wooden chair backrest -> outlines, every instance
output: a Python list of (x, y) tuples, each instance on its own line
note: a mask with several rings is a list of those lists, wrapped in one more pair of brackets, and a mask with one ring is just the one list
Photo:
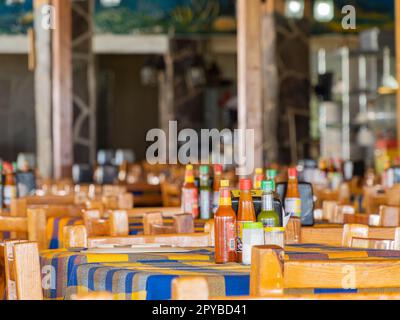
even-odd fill
[(43, 298), (41, 271), (39, 259), (39, 253), (38, 244), (35, 242), (19, 241), (11, 240), (5, 242), (4, 246), (5, 268), (7, 291), (7, 300), (42, 300)]
[(368, 238), (369, 231), (369, 227), (367, 225), (353, 224), (345, 224), (343, 228), (342, 242), (342, 246), (345, 247), (351, 247), (352, 245), (352, 238), (356, 237), (359, 238)]
[(46, 226), (46, 211), (43, 209), (27, 209), (27, 217), (10, 217), (0, 216), (0, 232), (9, 232), (19, 234), (27, 234), (27, 239), (31, 241), (36, 241), (38, 244), (40, 249), (47, 249)]
[(127, 212), (124, 210), (117, 210), (109, 211), (109, 215), (108, 219), (103, 219), (99, 210), (88, 210), (83, 213), (84, 223), (87, 229), (89, 236), (125, 236), (129, 235), (129, 224)]
[(338, 202), (336, 201), (329, 201), (327, 200), (322, 202), (322, 218), (323, 220), (331, 222), (334, 215), (334, 212), (337, 206), (338, 206)]
[(381, 226), (386, 227), (396, 227), (400, 225), (400, 207), (388, 206), (380, 206), (379, 209), (380, 222)]
[(335, 206), (332, 218), (330, 222), (336, 224), (343, 224), (345, 215), (355, 215), (355, 210), (354, 206), (348, 205), (338, 205), (336, 206)]
[(143, 215), (143, 233), (146, 235), (148, 235), (152, 234), (152, 225), (162, 226), (163, 224), (163, 216), (161, 212), (150, 212), (148, 213)]
[(180, 206), (181, 202), (181, 190), (179, 185), (177, 184), (170, 183), (165, 181), (161, 185), (161, 190), (163, 206), (166, 207), (176, 206)]

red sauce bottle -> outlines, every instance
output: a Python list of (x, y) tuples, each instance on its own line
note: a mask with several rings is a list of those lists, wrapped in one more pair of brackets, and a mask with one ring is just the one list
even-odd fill
[(222, 264), (232, 262), (236, 262), (236, 216), (232, 207), (230, 190), (229, 189), (229, 181), (223, 179), (221, 182), (219, 207), (214, 217), (215, 229), (215, 262), (218, 264)]

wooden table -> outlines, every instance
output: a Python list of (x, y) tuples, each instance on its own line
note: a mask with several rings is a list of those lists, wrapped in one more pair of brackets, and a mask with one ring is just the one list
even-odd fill
[[(249, 294), (250, 266), (234, 263), (223, 265), (218, 265), (213, 262), (213, 248), (204, 248), (194, 249), (186, 253), (151, 253), (101, 254), (56, 250), (44, 251), (40, 253), (42, 267), (49, 266), (59, 266), (55, 270), (55, 283), (53, 289), (45, 290), (45, 297), (51, 299), (69, 298), (73, 293), (82, 293), (88, 291), (111, 291), (117, 299), (157, 299), (164, 300), (170, 298), (172, 280), (177, 277), (202, 275), (207, 278), (212, 296), (236, 296)], [(313, 288), (298, 286), (296, 292), (300, 294), (317, 293), (350, 292), (340, 287), (340, 279), (344, 277), (340, 271), (343, 266), (354, 265), (364, 270), (364, 275), (374, 271), (374, 262), (378, 267), (380, 280), (390, 281), (390, 276), (381, 277), (381, 273), (390, 269), (391, 264), (398, 270), (400, 262), (400, 251), (372, 250), (334, 247), (321, 245), (304, 244), (287, 246), (285, 250), (285, 276), (289, 282), (302, 277), (300, 262), (313, 263), (317, 266), (313, 271), (313, 275), (307, 275), (316, 280)], [(324, 278), (330, 276), (330, 282), (335, 290), (318, 287), (318, 270)], [(324, 264), (337, 264), (335, 274), (324, 274)], [(394, 285), (400, 285), (399, 276), (395, 277)], [(374, 287), (372, 291), (376, 292), (379, 288)], [(390, 288), (396, 290), (399, 288)]]

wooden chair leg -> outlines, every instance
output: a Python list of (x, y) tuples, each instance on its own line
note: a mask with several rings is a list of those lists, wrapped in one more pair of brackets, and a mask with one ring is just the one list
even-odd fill
[(252, 255), (250, 279), (250, 296), (259, 297), (268, 296), (278, 294), (283, 294), (284, 284), (284, 279), (283, 275), (284, 269), (284, 250), (277, 246), (253, 246), (252, 251)]
[(178, 277), (173, 280), (172, 285), (172, 292), (171, 296), (172, 300), (209, 300), (209, 291), (208, 284), (206, 278), (202, 277)]
[[(10, 209), (10, 215), (13, 217), (26, 217), (27, 215), (27, 200), (23, 198), (17, 199), (19, 198), (15, 198), (11, 200)], [(27, 239), (27, 233), (21, 233), (11, 232), (10, 237), (11, 235), (11, 239)]]

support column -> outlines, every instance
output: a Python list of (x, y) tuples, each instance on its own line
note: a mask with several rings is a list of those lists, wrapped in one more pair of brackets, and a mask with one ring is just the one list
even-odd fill
[[(260, 0), (237, 0), (237, 15), (238, 24), (237, 28), (238, 64), (238, 125), (239, 129), (255, 129), (255, 148), (254, 153), (255, 167), (263, 167), (263, 126), (262, 89), (261, 50), (260, 40), (262, 7)], [(238, 143), (240, 149), (245, 148), (245, 140)]]
[(57, 179), (70, 176), (73, 162), (73, 115), (72, 92), (72, 44), (71, 1), (59, 0), (53, 0), (54, 12), (55, 18), (53, 34), (53, 125), (53, 147), (54, 177)]
[(35, 96), (36, 141), (37, 165), (40, 174), (43, 178), (47, 179), (52, 176), (52, 123), (52, 86), (51, 44), (51, 30), (43, 28), (42, 23), (43, 15), (52, 13), (42, 11), (46, 6), (50, 4), (50, 0), (34, 0), (34, 23), (36, 55), (35, 68), (35, 80), (34, 84)]
[[(396, 54), (396, 77), (399, 84), (400, 82), (400, 2), (399, 0), (395, 0), (395, 38), (396, 44), (395, 42)], [(400, 149), (400, 92), (398, 89), (397, 94), (397, 104), (396, 111), (397, 117), (396, 115), (397, 127), (397, 139), (398, 149)]]

